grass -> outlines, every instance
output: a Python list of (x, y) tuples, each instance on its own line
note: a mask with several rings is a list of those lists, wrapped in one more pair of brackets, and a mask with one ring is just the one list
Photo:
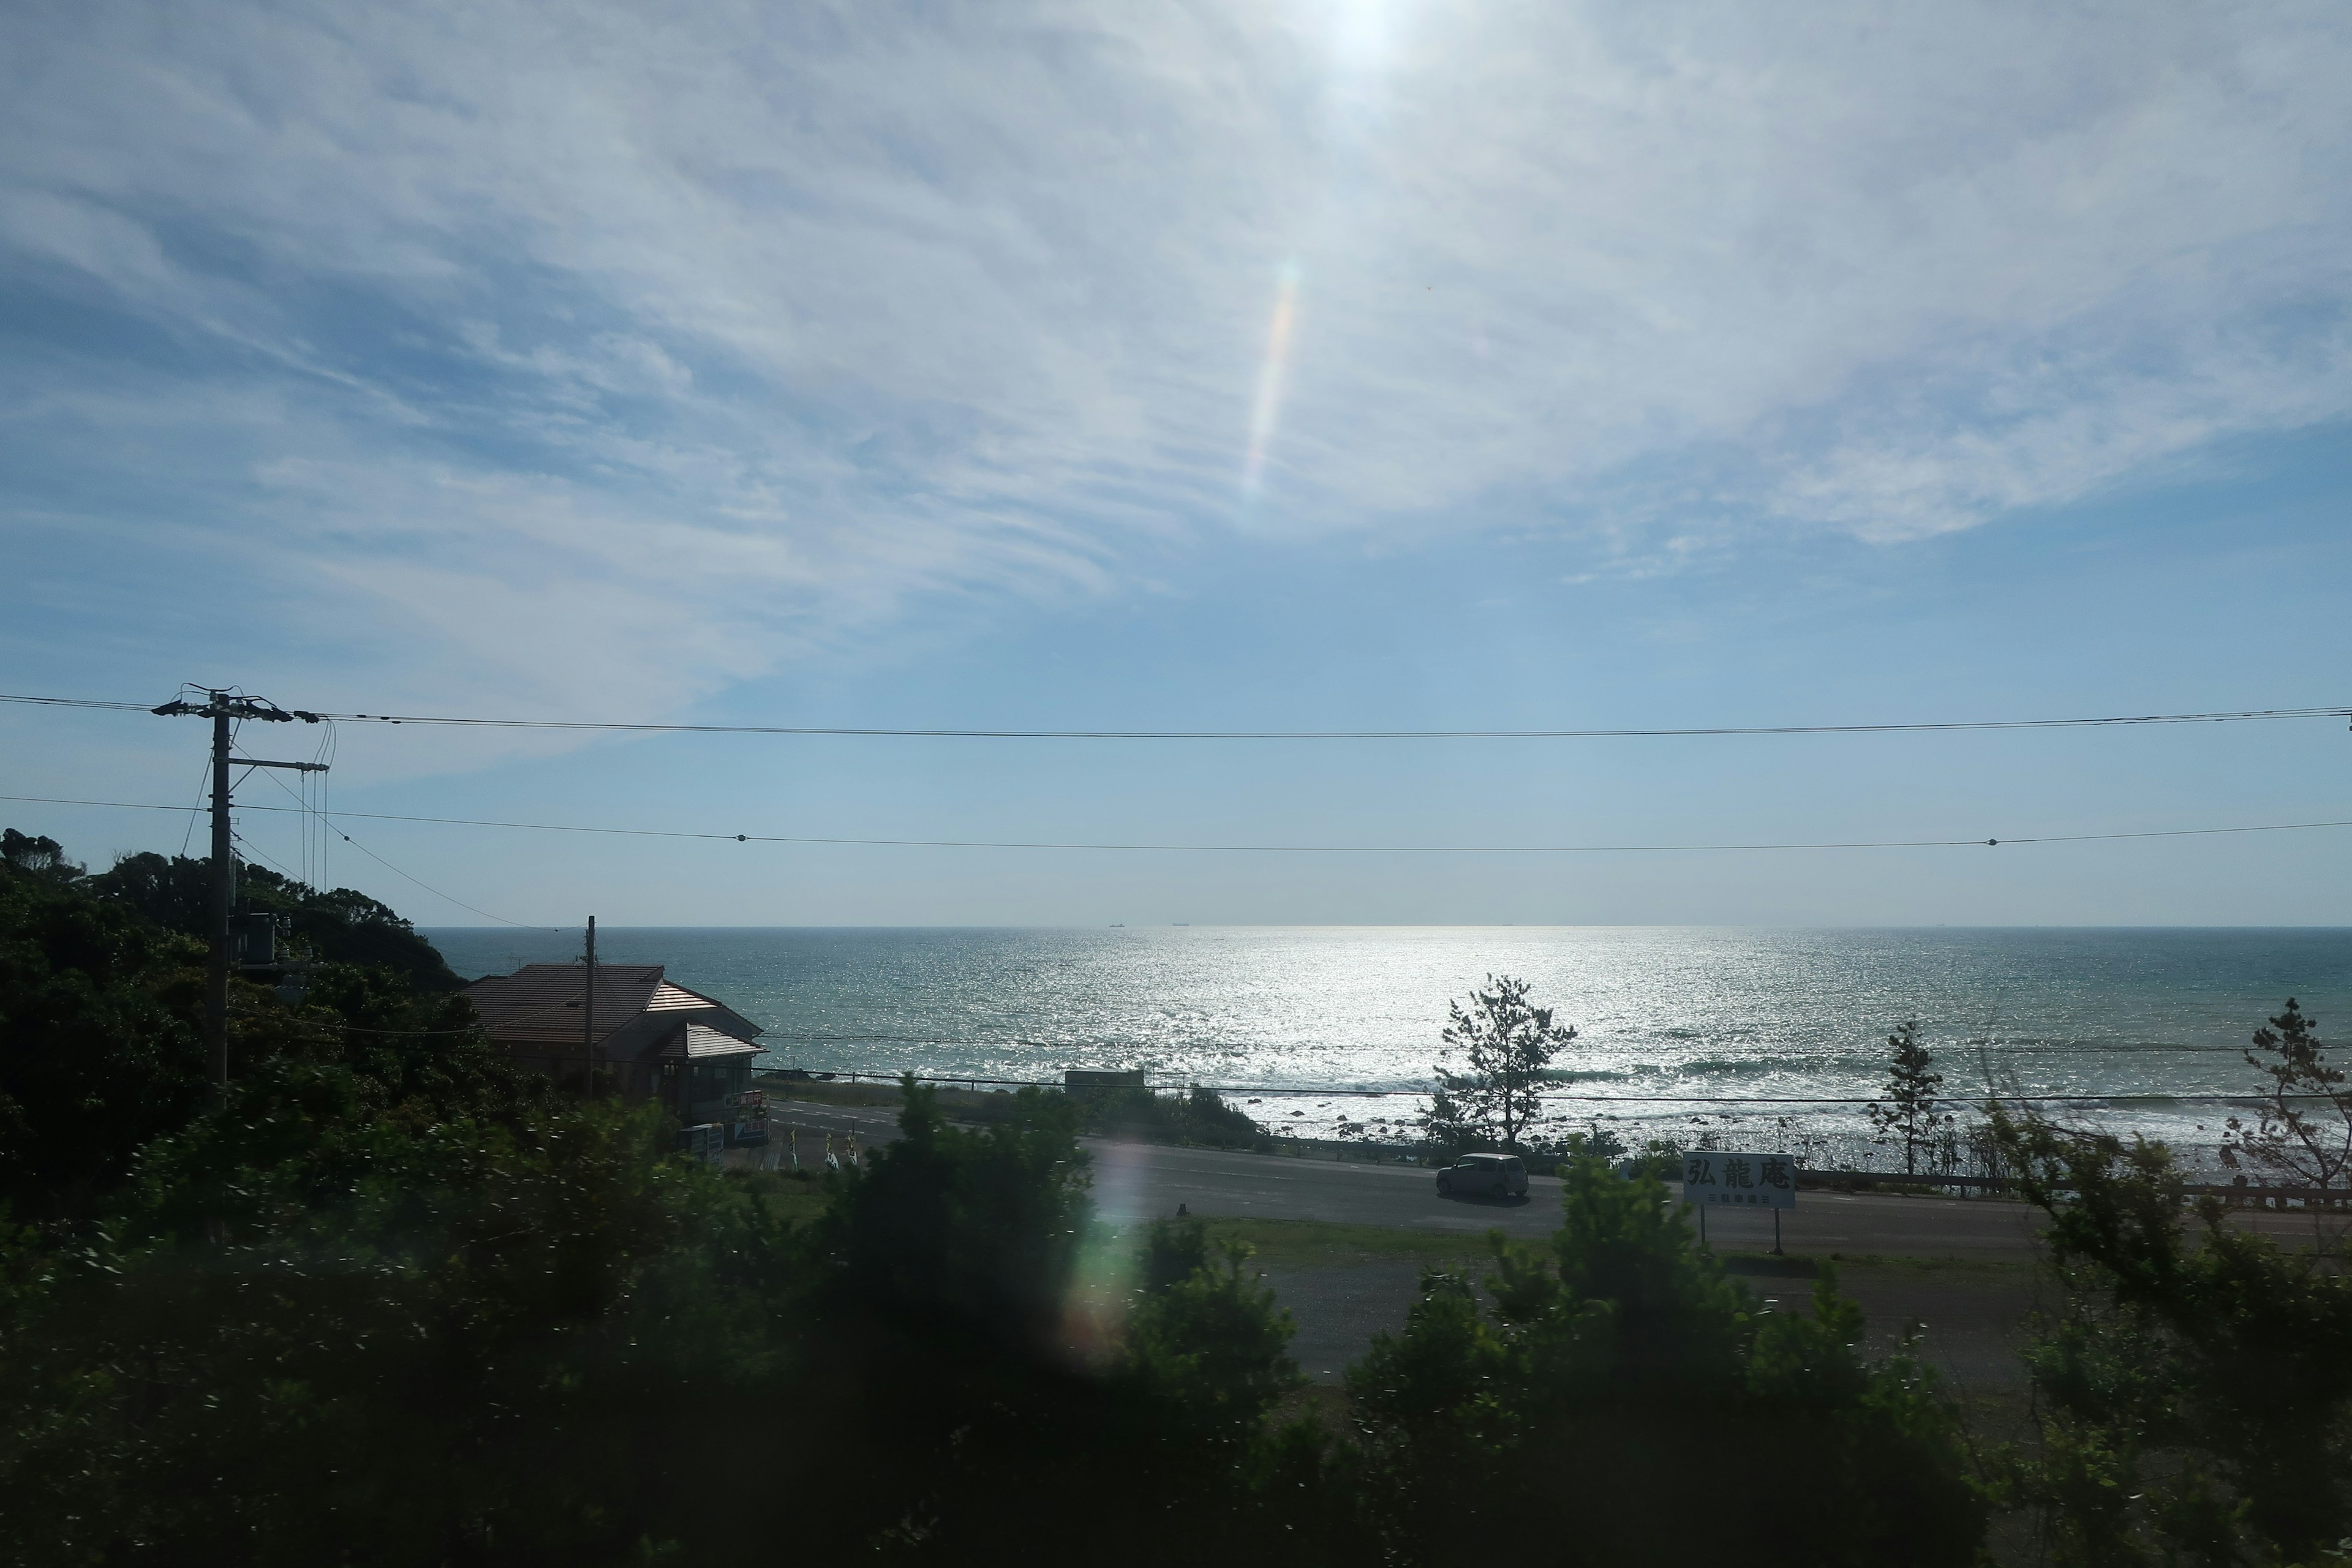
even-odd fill
[(1441, 1266), (1489, 1258), (1484, 1237), (1333, 1222), (1241, 1217), (1211, 1217), (1206, 1220), (1212, 1236), (1219, 1240), (1240, 1241), (1253, 1247), (1258, 1263), (1293, 1267), (1341, 1266), (1377, 1261), (1406, 1260)]
[[(1333, 1222), (1245, 1217), (1206, 1217), (1212, 1237), (1250, 1244), (1259, 1262), (1289, 1267), (1341, 1266), (1377, 1261), (1407, 1260), (1436, 1265), (1486, 1262), (1491, 1256), (1483, 1236)], [(1832, 1253), (1823, 1258), (1796, 1253), (1776, 1258), (1766, 1253), (1722, 1251), (1719, 1255), (1732, 1273), (1812, 1278), (1825, 1263), (1843, 1276), (1873, 1275), (1917, 1280), (1991, 1285), (2031, 1281), (2037, 1266), (2033, 1261)]]
[(786, 1221), (803, 1224), (814, 1219), (824, 1209), (826, 1200), (822, 1182), (813, 1171), (801, 1173), (749, 1171), (730, 1173), (730, 1184), (745, 1196), (756, 1195), (764, 1201), (769, 1213)]
[(1826, 1260), (1842, 1272), (1863, 1271), (1923, 1280), (2002, 1282), (2031, 1280), (2040, 1264), (2032, 1258), (2005, 1259), (1888, 1255), (1849, 1255), (1832, 1252)]

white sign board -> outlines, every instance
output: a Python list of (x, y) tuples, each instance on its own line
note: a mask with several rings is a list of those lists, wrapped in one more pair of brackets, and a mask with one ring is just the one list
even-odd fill
[(1792, 1208), (1795, 1205), (1797, 1163), (1788, 1154), (1710, 1152), (1685, 1153), (1682, 1163), (1685, 1200), (1696, 1205)]

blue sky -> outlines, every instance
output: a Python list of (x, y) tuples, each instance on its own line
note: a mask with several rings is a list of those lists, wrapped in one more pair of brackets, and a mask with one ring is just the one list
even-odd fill
[[(6, 690), (161, 700), (192, 679), (333, 710), (774, 723), (1152, 728), (1571, 727), (1987, 718), (2345, 703), (2352, 405), (2352, 23), (2339, 6), (1647, 7), (1308, 0), (1173, 7), (473, 4), (457, 6), (16, 5), (0, 31), (0, 514), (12, 584), (0, 644)], [(348, 810), (853, 837), (1412, 844), (1702, 842), (2035, 836), (2352, 817), (2340, 723), (2090, 733), (1378, 745), (599, 739), (342, 727), (331, 800)], [(426, 884), (514, 920), (631, 924), (1462, 921), (2352, 923), (2352, 831), (1975, 851), (1361, 859), (686, 845), (352, 823), (354, 837)], [(7, 794), (193, 801), (202, 736), (185, 721), (0, 710)], [(8, 816), (91, 857), (180, 843), (185, 819), (19, 804)], [(332, 870), (431, 924), (474, 920), (348, 850)], [(294, 829), (256, 818), (254, 847), (290, 858)]]

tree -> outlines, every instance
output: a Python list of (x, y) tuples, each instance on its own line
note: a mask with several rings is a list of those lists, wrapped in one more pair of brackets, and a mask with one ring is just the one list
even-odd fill
[[(385, 966), (401, 972), (418, 990), (453, 992), (464, 986), (436, 948), (393, 909), (352, 889), (317, 891), (264, 867), (240, 861), (236, 868), (237, 900), (247, 910), (278, 916), (287, 932), (291, 954), (342, 963)], [(96, 893), (128, 903), (165, 929), (205, 939), (210, 933), (211, 860), (144, 852), (122, 858), (108, 871), (87, 880)]]
[(27, 840), (11, 831), (5, 859), (0, 859), (0, 1208), (13, 1207), (16, 1218), (46, 1223), (87, 1215), (92, 1205), (121, 1181), (142, 1144), (185, 1123), (202, 1103), (210, 1086), (197, 1018), (202, 997), (202, 947), (142, 920), (133, 910), (95, 899), (54, 868), (62, 858), (47, 840)]
[[(1446, 1060), (1433, 1068), (1440, 1083), (1421, 1120), (1426, 1136), (1442, 1146), (1455, 1149), (1469, 1142), (1490, 1142), (1513, 1149), (1540, 1118), (1544, 1070), (1557, 1052), (1578, 1037), (1574, 1027), (1555, 1024), (1553, 1009), (1531, 1005), (1529, 982), (1488, 974), (1487, 988), (1473, 993), (1468, 1009), (1458, 1002), (1449, 1002), (1451, 1021), (1441, 1036), (1448, 1048)], [(1455, 1052), (1461, 1053), (1466, 1072), (1449, 1070)]]
[(1251, 1147), (1267, 1136), (1264, 1129), (1238, 1107), (1227, 1103), (1217, 1090), (1194, 1085), (1183, 1095), (1168, 1095), (1141, 1085), (1091, 1090), (1074, 1100), (1084, 1131), (1154, 1142), (1199, 1143), (1221, 1147)]
[(0, 865), (14, 872), (60, 884), (69, 883), (82, 877), (85, 868), (67, 857), (61, 845), (45, 836), (27, 836), (14, 828), (0, 830)]
[(2011, 1461), (2021, 1500), (2039, 1510), (2049, 1561), (2060, 1568), (2154, 1568), (2155, 1564), (2314, 1563), (2332, 1560), (2352, 1521), (2352, 1262), (2341, 1236), (2316, 1230), (2310, 1246), (2287, 1247), (2231, 1222), (2221, 1201), (2209, 1196), (2185, 1212), (2179, 1175), (2164, 1145), (2067, 1131), (1996, 1108), (1992, 1124), (2026, 1198), (2048, 1213), (2047, 1244), (2068, 1296), (2026, 1355), (2042, 1433), (2038, 1453)]
[(1900, 1142), (1904, 1150), (1906, 1173), (1916, 1173), (1916, 1152), (1930, 1142), (1951, 1117), (1938, 1111), (1937, 1093), (1944, 1079), (1932, 1069), (1933, 1055), (1920, 1039), (1918, 1020), (1906, 1020), (1887, 1040), (1892, 1054), (1886, 1086), (1886, 1102), (1873, 1101), (1865, 1111), (1878, 1134), (1875, 1141), (1883, 1145)]
[(1248, 1263), (1253, 1249), (1241, 1243), (1213, 1243), (1202, 1220), (1193, 1218), (1154, 1219), (1144, 1239), (1137, 1295), (1125, 1325), (1122, 1373), (1151, 1394), (1177, 1421), (1169, 1429), (1193, 1436), (1207, 1448), (1244, 1442), (1259, 1432), (1278, 1400), (1305, 1383), (1286, 1351), (1296, 1325)]
[(832, 1181), (830, 1205), (813, 1231), (820, 1342), (800, 1405), (824, 1412), (825, 1441), (795, 1458), (799, 1481), (827, 1500), (825, 1529), (846, 1529), (842, 1545), (912, 1560), (1078, 1562), (1110, 1556), (1136, 1564), (1288, 1561), (1307, 1565), (1345, 1510), (1328, 1506), (1322, 1463), (1328, 1441), (1273, 1421), (1276, 1405), (1299, 1381), (1286, 1351), (1293, 1327), (1238, 1247), (1217, 1246), (1198, 1220), (1164, 1221), (1150, 1226), (1134, 1268), (1100, 1271), (1075, 1106), (1062, 1097), (1024, 1090), (1008, 1119), (969, 1131), (944, 1123), (933, 1090), (906, 1079), (900, 1139)]
[(2317, 1021), (2302, 1013), (2295, 999), (2289, 997), (2283, 1012), (2255, 1032), (2244, 1059), (2268, 1079), (2261, 1111), (2252, 1126), (2234, 1114), (2228, 1119), (2220, 1152), (2225, 1166), (2293, 1177), (2293, 1184), (2333, 1189), (2352, 1177), (2352, 1097), (2344, 1070), (2330, 1064), (2316, 1033)]
[[(1872, 1363), (1858, 1354), (1864, 1320), (1824, 1272), (1806, 1317), (1759, 1303), (1696, 1241), (1687, 1219), (1655, 1177), (1619, 1178), (1595, 1159), (1569, 1166), (1562, 1226), (1549, 1249), (1493, 1237), (1496, 1268), (1485, 1279), (1490, 1309), (1465, 1276), (1429, 1274), (1402, 1335), (1381, 1335), (1347, 1376), (1365, 1447), (1364, 1509), (1380, 1525), (1389, 1561), (1432, 1563), (1459, 1560), (1465, 1541), (1498, 1562), (1660, 1563), (1732, 1555), (1759, 1564), (1971, 1563), (1983, 1526), (1952, 1415), (1927, 1371), (1907, 1353)], [(1804, 1455), (1803, 1485), (1790, 1485), (1780, 1460)], [(1706, 1506), (1692, 1505), (1694, 1483), (1705, 1484)]]

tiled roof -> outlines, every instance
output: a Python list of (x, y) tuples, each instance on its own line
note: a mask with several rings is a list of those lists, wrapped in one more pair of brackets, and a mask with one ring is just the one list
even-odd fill
[[(466, 988), (491, 1037), (504, 1042), (580, 1044), (583, 1037), (583, 1003), (586, 995), (585, 965), (541, 963), (527, 965), (509, 975), (487, 977)], [(642, 1014), (664, 985), (662, 965), (599, 964), (595, 968), (594, 1010), (597, 1039), (602, 1040)]]
[(701, 1009), (717, 1005), (712, 999), (665, 980), (656, 989), (646, 1009), (653, 1012)]
[[(586, 966), (580, 964), (543, 963), (527, 965), (509, 975), (487, 977), (466, 988), (492, 1038), (511, 1046), (549, 1045), (576, 1049), (583, 1045)], [(662, 964), (598, 964), (595, 969), (594, 1022), (599, 1044), (647, 1015), (703, 1015), (703, 1032), (733, 1038), (740, 1048), (757, 1049), (742, 1043), (761, 1031), (720, 1002), (665, 980)]]
[(689, 1023), (680, 1033), (670, 1040), (660, 1053), (660, 1057), (698, 1058), (756, 1054), (761, 1047), (700, 1024)]

